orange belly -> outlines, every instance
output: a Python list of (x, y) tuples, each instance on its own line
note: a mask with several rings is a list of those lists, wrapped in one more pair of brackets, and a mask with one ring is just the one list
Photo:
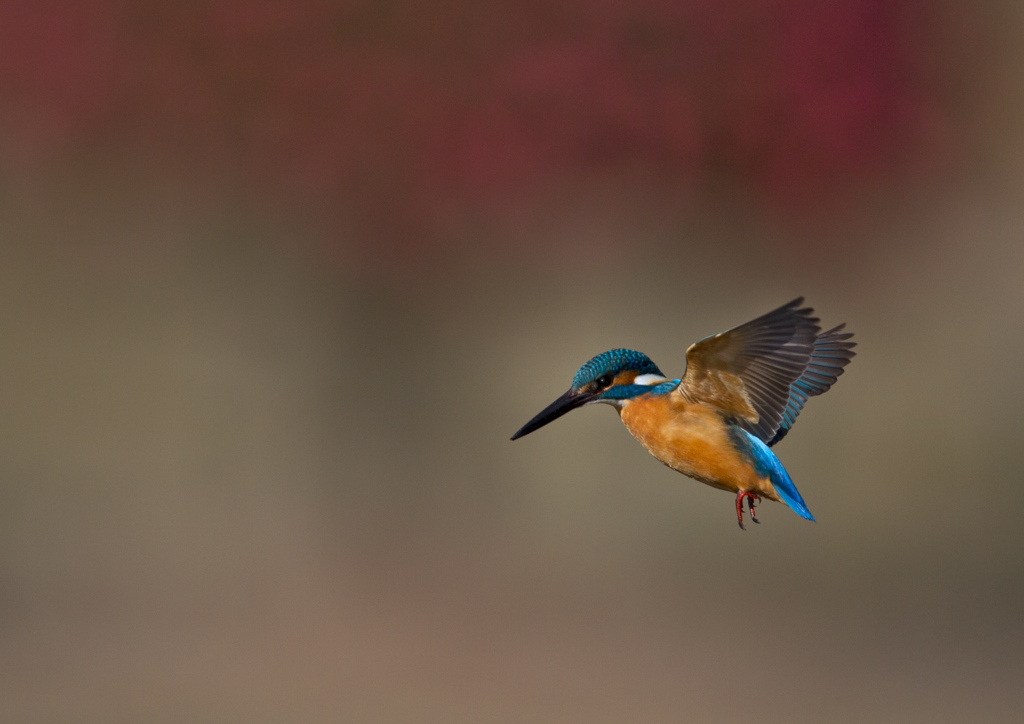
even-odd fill
[(730, 438), (725, 422), (714, 409), (700, 404), (691, 404), (675, 393), (660, 395), (647, 395), (634, 398), (620, 410), (620, 417), (631, 434), (654, 456), (668, 466), (688, 476), (714, 487), (734, 492), (743, 491), (754, 492), (776, 501), (780, 500), (770, 480), (758, 474), (753, 465), (738, 451)]

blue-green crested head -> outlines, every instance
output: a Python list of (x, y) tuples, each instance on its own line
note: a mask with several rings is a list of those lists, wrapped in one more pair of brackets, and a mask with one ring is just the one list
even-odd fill
[(598, 384), (597, 388), (604, 388), (621, 373), (629, 371), (635, 372), (639, 375), (650, 374), (664, 377), (664, 375), (651, 359), (638, 351), (626, 349), (613, 349), (596, 356), (583, 365), (576, 374), (572, 383), (572, 389), (579, 391), (600, 381), (605, 384)]
[(621, 406), (638, 396), (646, 394), (665, 394), (674, 389), (679, 382), (666, 380), (656, 365), (645, 354), (627, 349), (614, 349), (596, 356), (581, 367), (574, 377), (571, 388), (538, 414), (512, 436), (513, 440), (523, 437), (569, 412), (585, 405), (600, 402)]

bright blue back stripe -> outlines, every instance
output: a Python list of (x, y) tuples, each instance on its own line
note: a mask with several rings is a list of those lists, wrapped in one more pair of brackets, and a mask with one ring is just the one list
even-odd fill
[(797, 513), (808, 520), (814, 521), (815, 519), (780, 460), (766, 444), (755, 436), (736, 426), (729, 426), (739, 449), (750, 457), (758, 473), (770, 479), (782, 500)]

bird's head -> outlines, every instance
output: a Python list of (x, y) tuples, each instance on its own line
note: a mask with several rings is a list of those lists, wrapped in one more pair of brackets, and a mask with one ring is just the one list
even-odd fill
[(637, 351), (625, 349), (614, 349), (596, 356), (583, 365), (574, 376), (570, 389), (538, 414), (512, 436), (512, 440), (525, 436), (576, 408), (598, 402), (604, 402), (620, 406), (627, 400), (652, 391), (652, 386), (668, 381), (657, 366), (645, 355)]

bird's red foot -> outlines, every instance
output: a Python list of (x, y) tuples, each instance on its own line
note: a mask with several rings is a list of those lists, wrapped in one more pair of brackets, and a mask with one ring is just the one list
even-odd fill
[(759, 524), (759, 521), (756, 516), (755, 501), (759, 504), (761, 500), (759, 495), (746, 491), (741, 491), (737, 493), (736, 502), (736, 509), (739, 527), (745, 531), (743, 520), (743, 498), (747, 499), (749, 514), (752, 521)]

